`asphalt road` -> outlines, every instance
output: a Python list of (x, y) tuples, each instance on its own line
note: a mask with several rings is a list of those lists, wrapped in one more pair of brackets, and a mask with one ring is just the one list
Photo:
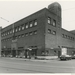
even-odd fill
[(2, 57), (2, 59), (0, 56), (0, 73), (75, 73), (75, 59), (67, 61), (52, 60), (27, 60), (20, 58), (6, 58)]

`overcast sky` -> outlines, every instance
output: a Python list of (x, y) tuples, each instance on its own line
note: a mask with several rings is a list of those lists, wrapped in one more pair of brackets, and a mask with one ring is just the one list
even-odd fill
[[(15, 22), (33, 13), (46, 7), (47, 8), (49, 4), (54, 3), (52, 2), (56, 2), (54, 0), (50, 1), (44, 1), (46, 0), (42, 1), (0, 1), (0, 17), (2, 17), (7, 20), (10, 22), (8, 22), (0, 18), (0, 26), (5, 27), (13, 23), (14, 22)], [(59, 2), (62, 8), (62, 27), (67, 30), (74, 30), (75, 28), (75, 1), (59, 1), (57, 0), (58, 4)]]

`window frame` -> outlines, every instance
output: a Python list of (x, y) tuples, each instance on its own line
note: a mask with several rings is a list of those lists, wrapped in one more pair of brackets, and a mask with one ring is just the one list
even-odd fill
[(49, 16), (47, 19), (47, 23), (50, 24), (51, 24), (51, 18)]

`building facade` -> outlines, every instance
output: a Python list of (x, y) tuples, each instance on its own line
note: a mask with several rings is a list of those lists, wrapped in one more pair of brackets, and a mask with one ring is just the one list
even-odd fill
[(49, 8), (44, 8), (41, 10), (18, 21), (6, 27), (1, 30), (1, 34), (2, 40), (1, 38), (2, 47), (1, 51), (2, 55), (6, 56), (11, 55), (15, 57), (18, 56), (23, 56), (27, 57), (28, 55), (35, 56), (57, 56), (61, 47), (65, 47), (70, 49), (70, 51), (74, 50), (75, 48), (75, 34), (73, 34), (73, 33), (66, 30), (62, 28), (62, 24), (61, 19), (62, 21), (61, 14), (61, 5), (59, 3), (55, 2), (51, 4), (47, 7)]

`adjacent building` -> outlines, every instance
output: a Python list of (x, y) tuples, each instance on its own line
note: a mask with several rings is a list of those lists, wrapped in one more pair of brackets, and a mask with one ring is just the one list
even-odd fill
[(56, 56), (60, 53), (60, 49), (61, 47), (65, 47), (70, 49), (70, 52), (71, 54), (73, 50), (74, 52), (75, 46), (75, 34), (62, 28), (62, 24), (61, 11), (62, 11), (61, 6), (59, 3), (55, 2), (51, 4), (47, 7), (49, 8), (44, 8), (20, 20), (6, 27), (1, 30), (1, 34), (2, 40), (1, 38), (2, 47), (1, 51), (2, 55), (9, 56), (7, 55), (11, 55), (15, 57), (16, 56), (26, 56), (27, 58), (27, 55), (31, 54), (31, 56), (37, 55), (38, 56), (44, 56), (42, 55), (49, 56)]

